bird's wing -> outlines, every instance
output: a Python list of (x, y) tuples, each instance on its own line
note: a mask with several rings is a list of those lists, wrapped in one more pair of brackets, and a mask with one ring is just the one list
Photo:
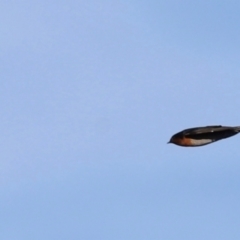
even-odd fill
[(227, 130), (230, 128), (228, 127), (224, 127), (220, 125), (212, 125), (214, 126), (209, 126), (203, 127), (193, 128), (187, 129), (184, 131), (184, 135), (188, 135), (201, 134), (207, 133), (216, 132)]

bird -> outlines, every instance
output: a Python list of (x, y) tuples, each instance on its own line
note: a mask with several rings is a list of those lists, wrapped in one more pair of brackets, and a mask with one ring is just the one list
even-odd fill
[(172, 143), (179, 146), (186, 147), (195, 147), (207, 145), (226, 138), (231, 137), (239, 133), (240, 131), (240, 126), (233, 127), (217, 125), (211, 125), (213, 126), (198, 127), (186, 129), (177, 133), (173, 135), (168, 143)]

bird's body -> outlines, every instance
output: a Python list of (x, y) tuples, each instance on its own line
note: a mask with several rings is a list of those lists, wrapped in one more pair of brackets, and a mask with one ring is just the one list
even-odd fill
[(191, 147), (201, 146), (212, 143), (216, 141), (230, 137), (235, 135), (239, 133), (240, 131), (240, 126), (236, 127), (230, 127), (218, 125), (213, 126), (199, 127), (186, 129), (173, 135), (170, 140), (169, 143), (173, 143), (180, 146)]

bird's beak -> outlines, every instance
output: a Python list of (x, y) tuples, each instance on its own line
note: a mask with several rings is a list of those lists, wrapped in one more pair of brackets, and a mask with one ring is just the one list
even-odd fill
[(170, 142), (170, 141), (166, 143), (168, 144), (172, 143)]

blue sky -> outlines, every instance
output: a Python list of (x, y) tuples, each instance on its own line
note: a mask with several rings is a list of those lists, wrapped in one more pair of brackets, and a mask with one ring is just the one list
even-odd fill
[(240, 135), (200, 148), (183, 148), (166, 144), (172, 134), (185, 128), (217, 124), (234, 126), (240, 124), (239, 76), (240, 4), (236, 1), (97, 1), (26, 1), (19, 3), (8, 1), (0, 3), (1, 57), (0, 105), (1, 113), (0, 210), (0, 238), (4, 240), (52, 239), (113, 240), (179, 240), (238, 239), (240, 235), (239, 189), (240, 185)]

